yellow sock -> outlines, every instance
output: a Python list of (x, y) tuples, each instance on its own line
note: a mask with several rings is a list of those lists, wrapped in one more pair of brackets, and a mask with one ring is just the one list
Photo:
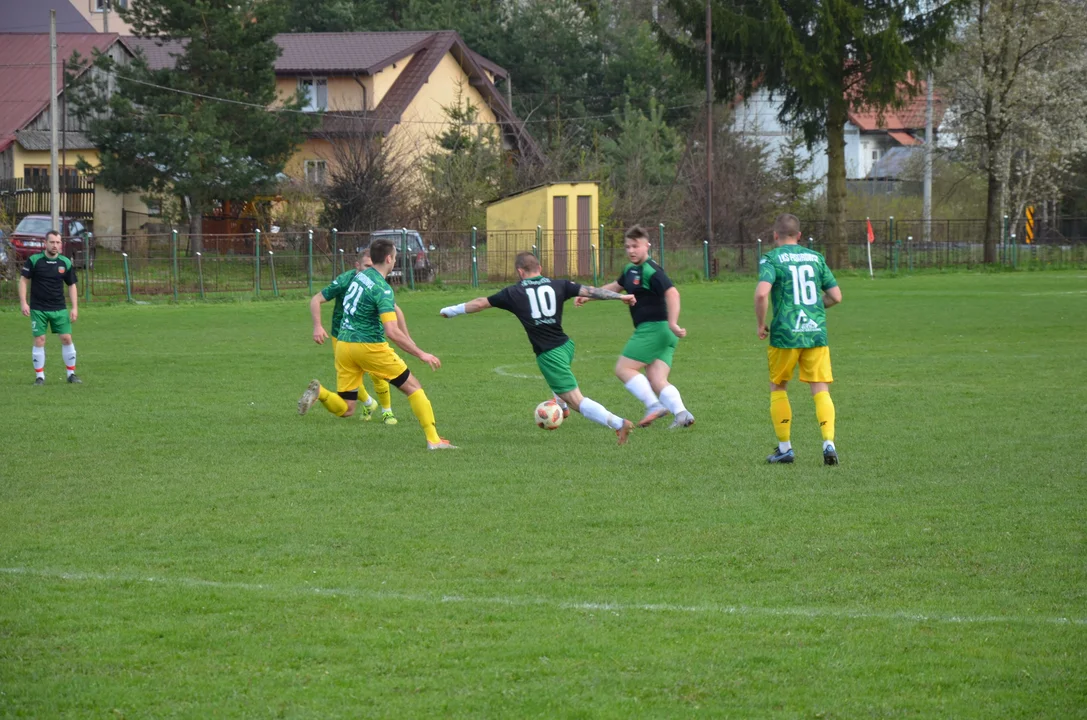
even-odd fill
[(391, 392), (389, 383), (384, 379), (371, 375), (371, 380), (374, 388), (374, 392), (383, 411), (391, 410)]
[(347, 402), (337, 394), (330, 391), (322, 385), (320, 388), (318, 399), (330, 412), (337, 416), (342, 416), (348, 410)]
[(424, 391), (421, 388), (408, 396), (409, 402), (413, 413), (419, 422), (424, 431), (428, 442), (434, 444), (439, 443), (441, 439), (435, 427), (435, 420), (432, 406)]
[(792, 415), (791, 406), (786, 391), (771, 391), (771, 415), (774, 425), (775, 432), (779, 442), (790, 442), (791, 423)]
[(816, 413), (823, 439), (827, 441), (833, 442), (835, 434), (835, 407), (828, 391), (823, 391), (812, 396), (815, 404)]
[(358, 400), (360, 404), (365, 405), (370, 405), (371, 398), (366, 389), (364, 384), (361, 382), (358, 391)]

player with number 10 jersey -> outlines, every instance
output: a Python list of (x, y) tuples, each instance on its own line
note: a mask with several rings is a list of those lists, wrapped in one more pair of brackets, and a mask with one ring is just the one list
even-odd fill
[(516, 316), (524, 328), (537, 358), (537, 365), (556, 398), (564, 408), (568, 405), (588, 419), (615, 430), (620, 444), (624, 444), (633, 426), (631, 422), (609, 412), (604, 406), (582, 395), (571, 369), (574, 353), (574, 343), (564, 332), (561, 324), (563, 305), (567, 300), (577, 297), (589, 297), (605, 300), (619, 300), (629, 305), (636, 303), (634, 297), (565, 280), (555, 280), (543, 276), (538, 259), (531, 252), (521, 252), (515, 258), (515, 268), (521, 280), (488, 297), (481, 297), (459, 305), (442, 308), (440, 314), (448, 319), (462, 314), (479, 312), (492, 307), (506, 310)]

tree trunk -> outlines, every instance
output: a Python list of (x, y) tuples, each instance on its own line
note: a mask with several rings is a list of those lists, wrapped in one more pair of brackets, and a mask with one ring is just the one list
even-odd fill
[(988, 174), (986, 217), (983, 260), (984, 264), (995, 264), (997, 260), (997, 251), (1002, 235), (1002, 210), (1005, 191), (1005, 183), (1002, 164), (1001, 151), (998, 140), (991, 138), (986, 143)]
[(830, 267), (837, 269), (848, 266), (848, 249), (846, 231), (846, 179), (844, 126), (847, 119), (847, 107), (845, 99), (833, 99), (829, 104), (826, 127), (828, 168), (827, 175), (826, 258)]
[(203, 206), (200, 201), (190, 196), (185, 196), (184, 203), (188, 214), (189, 224), (189, 232), (188, 245), (190, 257), (203, 250), (202, 235)]

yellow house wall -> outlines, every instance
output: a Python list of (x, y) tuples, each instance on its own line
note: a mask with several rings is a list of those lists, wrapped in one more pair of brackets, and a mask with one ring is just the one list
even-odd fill
[(377, 107), (381, 102), (390, 88), (395, 82), (409, 62), (414, 58), (414, 55), (410, 55), (375, 73), (370, 79), (372, 92), (371, 107)]
[(411, 164), (416, 164), (437, 146), (433, 138), (441, 133), (448, 119), (443, 107), (455, 106), (459, 90), (462, 104), (466, 101), (475, 105), (480, 111), (476, 119), (483, 123), (495, 123), (496, 117), (486, 104), (480, 92), (470, 85), (468, 76), (451, 54), (447, 53), (403, 113), (401, 122), (390, 131), (387, 139), (392, 145), (392, 152)]
[(547, 204), (547, 187), (542, 187), (490, 204), (486, 212), (488, 273), (493, 276), (510, 277), (514, 274), (514, 258), (518, 252), (531, 250), (536, 241), (536, 226), (546, 227), (548, 223)]
[[(372, 108), (373, 80), (364, 76), (359, 76), (358, 83), (353, 76), (334, 76), (327, 77), (328, 105), (328, 111), (348, 111), (355, 112)], [(282, 102), (292, 98), (298, 89), (298, 76), (281, 76), (276, 78), (276, 93)], [(369, 107), (364, 107), (364, 95)]]
[[(25, 166), (50, 166), (50, 151), (29, 151), (21, 148), (18, 143), (15, 143), (13, 157), (14, 168), (13, 177), (23, 179)], [(93, 165), (98, 165), (98, 154), (96, 149), (68, 150), (66, 154), (67, 166), (73, 169), (81, 156)], [(62, 166), (61, 158), (58, 154), (58, 167)]]

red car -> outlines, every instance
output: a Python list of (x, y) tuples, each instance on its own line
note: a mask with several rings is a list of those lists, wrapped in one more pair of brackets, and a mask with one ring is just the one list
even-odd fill
[[(47, 215), (27, 215), (18, 224), (10, 236), (9, 243), (20, 266), (31, 255), (44, 251), (44, 243), (46, 235), (53, 228), (51, 217)], [(89, 229), (81, 220), (73, 218), (60, 218), (60, 230), (63, 241), (62, 254), (71, 259), (76, 267), (86, 268), (88, 263), (87, 240)], [(89, 260), (93, 268), (94, 250), (91, 248)]]

